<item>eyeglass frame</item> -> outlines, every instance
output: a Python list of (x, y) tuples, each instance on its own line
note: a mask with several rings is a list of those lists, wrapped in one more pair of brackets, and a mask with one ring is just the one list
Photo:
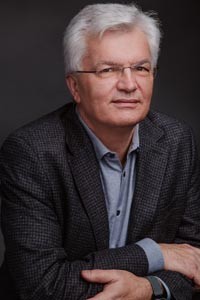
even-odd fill
[[(122, 72), (126, 69), (130, 69), (132, 71), (136, 70), (138, 67), (142, 67), (147, 70), (146, 71), (150, 73), (151, 71), (151, 67), (149, 71), (148, 69), (141, 65), (148, 62), (147, 61), (143, 61), (141, 62), (131, 66), (119, 66), (115, 65), (104, 68), (101, 70), (77, 70), (70, 73), (74, 74), (72, 73), (85, 74), (83, 73), (90, 74), (97, 74), (95, 75), (99, 78), (110, 78), (108, 77), (101, 77), (100, 74), (102, 74), (102, 71), (108, 69), (115, 69), (117, 75), (118, 70), (120, 73), (120, 75), (124, 73)], [(152, 72), (154, 77), (155, 78), (157, 74), (158, 68), (159, 67), (154, 67)], [(115, 73), (111, 74), (114, 75)]]

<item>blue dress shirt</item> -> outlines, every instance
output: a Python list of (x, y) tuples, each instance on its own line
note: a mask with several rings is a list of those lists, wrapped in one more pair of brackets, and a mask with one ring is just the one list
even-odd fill
[[(139, 148), (139, 124), (135, 126), (133, 138), (127, 154), (125, 166), (122, 166), (117, 154), (117, 153), (110, 151), (100, 140), (82, 119), (77, 111), (80, 120), (93, 144), (97, 159), (98, 159), (100, 170), (100, 176), (104, 193), (108, 215), (109, 227), (109, 247), (112, 248), (121, 247), (125, 245), (127, 236), (130, 212), (135, 188), (135, 178), (136, 174), (135, 170), (136, 156), (137, 151)], [(149, 238), (146, 238), (136, 243), (145, 251), (147, 257), (149, 266), (148, 271), (149, 274), (164, 268), (164, 259), (159, 246), (156, 242)], [(169, 295), (168, 299), (170, 299), (169, 291), (166, 285), (162, 281)]]

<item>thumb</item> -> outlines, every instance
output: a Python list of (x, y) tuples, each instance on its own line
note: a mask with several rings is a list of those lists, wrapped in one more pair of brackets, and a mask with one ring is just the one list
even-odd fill
[(114, 279), (114, 275), (112, 270), (104, 270), (97, 269), (93, 270), (85, 270), (81, 271), (81, 276), (87, 281), (97, 283), (104, 283), (104, 284), (109, 282), (113, 280)]

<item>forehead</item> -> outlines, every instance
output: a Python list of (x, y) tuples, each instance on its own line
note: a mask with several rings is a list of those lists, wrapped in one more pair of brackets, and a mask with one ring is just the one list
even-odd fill
[(84, 65), (94, 65), (106, 61), (110, 61), (116, 63), (122, 64), (127, 63), (132, 63), (146, 59), (151, 61), (151, 57), (150, 50), (147, 38), (145, 34), (138, 28), (135, 28), (128, 31), (108, 31), (104, 33), (102, 37), (97, 37), (91, 36), (87, 38), (87, 48), (86, 55), (83, 61)]

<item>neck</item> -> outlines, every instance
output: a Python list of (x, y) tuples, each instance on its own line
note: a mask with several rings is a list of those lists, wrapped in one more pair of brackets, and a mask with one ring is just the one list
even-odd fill
[(90, 123), (85, 118), (81, 116), (83, 120), (87, 125), (101, 141), (110, 151), (117, 153), (118, 156), (122, 164), (123, 165), (124, 165), (129, 147), (132, 141), (132, 139), (134, 132), (134, 126), (125, 127), (121, 127), (111, 126), (110, 127), (102, 125)]
[(122, 165), (124, 165), (126, 160), (127, 153), (130, 145), (131, 144), (134, 131), (133, 127), (129, 128), (112, 128), (110, 129), (106, 128), (106, 131), (96, 129), (92, 129), (95, 134), (102, 142), (107, 148), (113, 152), (116, 152), (120, 160)]
[(78, 113), (81, 118), (94, 133), (109, 150), (113, 152), (118, 153), (117, 154), (123, 166), (126, 160), (126, 156), (130, 145), (131, 144), (134, 132), (134, 125), (132, 126), (110, 126), (102, 124), (90, 122), (87, 118), (84, 117), (78, 109), (77, 111)]

